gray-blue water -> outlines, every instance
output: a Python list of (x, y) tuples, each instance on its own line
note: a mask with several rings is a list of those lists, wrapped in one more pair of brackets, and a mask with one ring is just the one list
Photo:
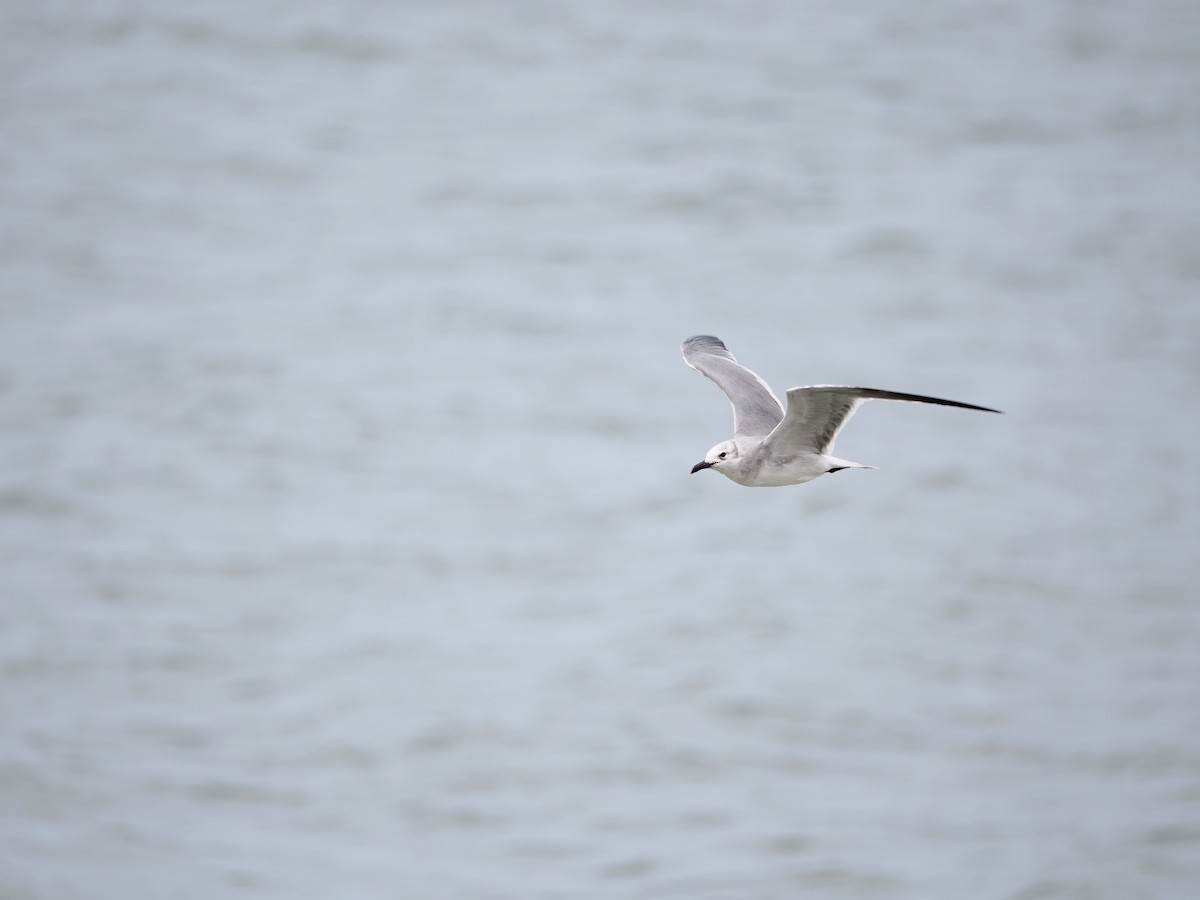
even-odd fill
[[(0, 886), (5, 900), (156, 898), (915, 898), (1170, 898), (1200, 896), (1200, 435), (1195, 398), (1200, 387), (1200, 11), (1191, 0), (891, 4), (883, 2), (542, 3), (112, 3), (6, 3), (0, 18)], [(726, 400), (679, 358), (682, 337), (714, 332), (775, 386), (845, 381), (1002, 407), (1006, 417), (881, 402), (863, 408), (838, 441), (839, 454), (876, 466), (785, 489), (746, 489), (689, 467), (731, 430)]]

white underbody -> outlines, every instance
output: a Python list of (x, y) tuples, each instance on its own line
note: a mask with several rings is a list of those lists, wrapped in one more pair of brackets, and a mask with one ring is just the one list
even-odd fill
[(762, 444), (762, 438), (734, 439), (740, 453), (734, 458), (724, 460), (714, 459), (710, 467), (743, 486), (762, 487), (782, 486), (805, 483), (831, 471), (843, 468), (869, 468), (873, 467), (823, 454), (802, 451), (785, 455), (774, 454)]
[(755, 487), (765, 487), (782, 486), (805, 483), (830, 472), (843, 468), (874, 468), (860, 464), (841, 460), (831, 457), (819, 456), (782, 465), (768, 463), (755, 471), (738, 470), (734, 468), (713, 467), (741, 485)]

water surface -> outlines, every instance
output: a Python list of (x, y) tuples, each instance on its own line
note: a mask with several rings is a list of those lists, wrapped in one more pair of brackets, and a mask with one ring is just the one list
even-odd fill
[[(0, 719), (0, 894), (13, 898), (239, 897), (1186, 898), (1200, 888), (1200, 632), (1195, 395), (1200, 386), (1198, 17), (1190, 4), (796, 4), (382, 4), (9, 6), (0, 29), (0, 241), (4, 269), (0, 342)], [(1003, 407), (1005, 418), (889, 403), (866, 407), (839, 440), (838, 453), (879, 467), (788, 489), (754, 491), (688, 468), (730, 430), (726, 401), (679, 359), (681, 339), (715, 332), (775, 386), (846, 381)]]

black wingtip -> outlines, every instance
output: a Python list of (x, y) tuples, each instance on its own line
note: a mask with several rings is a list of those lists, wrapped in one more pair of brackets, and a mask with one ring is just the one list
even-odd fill
[(856, 388), (852, 390), (861, 391), (863, 396), (867, 398), (916, 402), (987, 412), (997, 414), (1003, 414), (1002, 411), (992, 408), (964, 402), (926, 395), (891, 391), (869, 388)]
[(996, 409), (973, 404), (969, 404), (955, 401), (942, 404), (960, 408), (987, 412), (997, 414), (1004, 414), (1003, 411)]

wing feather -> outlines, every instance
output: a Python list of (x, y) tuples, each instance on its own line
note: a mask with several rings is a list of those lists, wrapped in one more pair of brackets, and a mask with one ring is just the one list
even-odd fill
[(767, 447), (776, 452), (794, 452), (804, 450), (822, 454), (830, 452), (838, 433), (860, 405), (870, 399), (881, 399), (932, 404), (997, 413), (1001, 411), (982, 406), (922, 395), (859, 387), (826, 385), (791, 388), (787, 393), (788, 405), (785, 417), (764, 442)]
[(765, 436), (771, 433), (784, 418), (783, 406), (763, 379), (737, 362), (720, 339), (705, 334), (688, 338), (681, 347), (686, 364), (711, 380), (726, 394), (733, 408), (735, 436)]

